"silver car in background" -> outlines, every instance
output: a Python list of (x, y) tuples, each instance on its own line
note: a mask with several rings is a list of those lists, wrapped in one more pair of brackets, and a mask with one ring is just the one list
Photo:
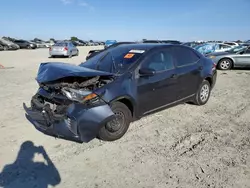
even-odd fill
[(49, 53), (51, 57), (62, 56), (69, 57), (69, 58), (73, 56), (77, 56), (79, 54), (79, 50), (74, 46), (72, 42), (66, 41), (61, 41), (54, 44), (54, 45), (49, 48)]
[(223, 52), (216, 52), (205, 55), (209, 58), (212, 59), (217, 66), (218, 69), (223, 70), (227, 70), (238, 67), (247, 68), (245, 67), (250, 67), (250, 44), (244, 44), (237, 46), (227, 51)]

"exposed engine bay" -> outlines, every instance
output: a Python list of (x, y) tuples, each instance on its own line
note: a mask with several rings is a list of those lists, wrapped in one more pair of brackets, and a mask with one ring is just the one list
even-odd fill
[(54, 117), (56, 115), (60, 117), (64, 116), (68, 106), (74, 102), (87, 103), (93, 102), (99, 97), (94, 96), (87, 101), (84, 101), (84, 97), (91, 95), (93, 91), (113, 81), (113, 78), (109, 77), (98, 76), (89, 78), (75, 77), (71, 77), (65, 78), (51, 82), (45, 83), (40, 83), (39, 85), (40, 87), (37, 93), (32, 97), (31, 104), (31, 108), (40, 112), (45, 111), (47, 112), (48, 116)]
[(97, 77), (87, 78), (77, 77), (73, 77), (63, 78), (52, 82), (44, 83), (39, 84), (41, 88), (45, 89), (47, 91), (57, 91), (63, 88), (79, 89), (83, 89), (87, 90), (92, 91), (105, 85), (108, 83), (109, 83), (113, 80), (109, 77), (105, 77), (95, 76)]
[(107, 72), (70, 64), (57, 62), (49, 63), (41, 63), (37, 75), (36, 80), (39, 85), (39, 87), (36, 93), (32, 98), (30, 107), (23, 103), (23, 107), (25, 111), (27, 120), (39, 131), (47, 135), (77, 142), (88, 142), (98, 136), (100, 130), (109, 122), (115, 120), (115, 115), (109, 103), (109, 95), (107, 98), (109, 88), (108, 84), (115, 80), (117, 76), (111, 72)]

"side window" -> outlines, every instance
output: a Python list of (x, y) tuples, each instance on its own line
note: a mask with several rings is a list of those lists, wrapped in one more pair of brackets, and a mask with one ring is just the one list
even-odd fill
[(176, 47), (174, 48), (175, 54), (174, 52), (176, 59), (176, 63), (177, 67), (180, 67), (190, 65), (195, 63), (199, 61), (200, 57), (196, 54), (191, 49), (183, 47)]
[(154, 69), (156, 71), (160, 71), (169, 70), (174, 68), (174, 61), (172, 51), (169, 47), (169, 49), (161, 50), (156, 52), (150, 56), (142, 66), (142, 68), (147, 68)]
[(225, 45), (220, 45), (220, 49), (226, 49), (231, 48), (229, 46)]

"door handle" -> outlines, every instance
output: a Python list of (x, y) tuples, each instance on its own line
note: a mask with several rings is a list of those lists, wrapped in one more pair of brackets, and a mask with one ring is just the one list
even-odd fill
[(174, 79), (177, 78), (177, 74), (172, 74), (170, 78)]

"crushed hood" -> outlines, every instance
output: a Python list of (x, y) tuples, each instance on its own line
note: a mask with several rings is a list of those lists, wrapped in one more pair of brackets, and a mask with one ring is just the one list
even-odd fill
[(46, 63), (41, 63), (38, 72), (37, 77), (36, 79), (38, 83), (44, 83), (57, 80), (62, 78), (69, 77), (85, 77), (104, 76), (109, 76), (113, 75), (112, 73), (100, 71), (79, 66), (71, 64), (58, 62), (48, 62)]

